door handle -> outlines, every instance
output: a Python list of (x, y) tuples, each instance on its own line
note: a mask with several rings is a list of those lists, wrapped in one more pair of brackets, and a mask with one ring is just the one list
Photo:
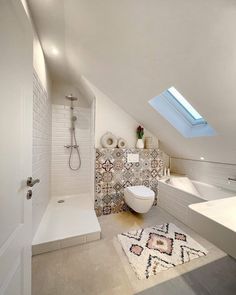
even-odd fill
[(28, 190), (26, 197), (27, 200), (30, 200), (31, 199), (33, 194), (32, 190)]
[(32, 177), (28, 177), (27, 182), (27, 186), (32, 187), (37, 183), (41, 182), (40, 181), (40, 179), (33, 179)]

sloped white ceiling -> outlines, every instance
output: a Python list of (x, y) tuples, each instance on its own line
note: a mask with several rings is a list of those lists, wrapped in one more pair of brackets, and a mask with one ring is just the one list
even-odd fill
[[(236, 0), (134, 0), (29, 0), (30, 7), (53, 78), (72, 82), (80, 84), (82, 75), (134, 117), (137, 121), (141, 121), (149, 130), (160, 138), (163, 147), (170, 155), (184, 158), (199, 159), (202, 155), (206, 160), (221, 162), (236, 163)], [(164, 119), (149, 106), (148, 100), (159, 94), (170, 86), (175, 86), (217, 131), (218, 135), (214, 137), (185, 139)], [(53, 45), (59, 49), (59, 56), (53, 56), (51, 50)]]

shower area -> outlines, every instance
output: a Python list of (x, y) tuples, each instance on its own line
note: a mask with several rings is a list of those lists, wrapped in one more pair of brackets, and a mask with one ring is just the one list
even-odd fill
[(78, 89), (70, 85), (65, 86), (60, 84), (53, 87), (52, 92), (51, 117), (52, 130), (51, 137), (51, 197), (36, 233), (33, 240), (33, 253), (34, 255), (99, 239), (101, 230), (94, 209), (94, 165), (95, 161), (94, 138), (94, 112), (95, 102), (88, 102), (81, 94)]

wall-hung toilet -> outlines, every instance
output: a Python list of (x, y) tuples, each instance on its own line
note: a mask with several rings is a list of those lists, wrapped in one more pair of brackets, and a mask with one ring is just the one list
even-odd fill
[(139, 186), (132, 186), (125, 188), (124, 193), (124, 198), (127, 205), (135, 211), (139, 213), (145, 213), (149, 211), (153, 204), (155, 196), (155, 194), (151, 189), (146, 187), (146, 186), (141, 185)]

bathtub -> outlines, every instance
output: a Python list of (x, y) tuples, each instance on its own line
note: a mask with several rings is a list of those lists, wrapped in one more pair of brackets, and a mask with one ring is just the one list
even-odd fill
[(229, 191), (212, 185), (201, 182), (190, 180), (187, 176), (181, 175), (174, 175), (167, 178), (163, 179), (159, 181), (158, 205), (162, 208), (181, 221), (189, 226), (191, 222), (190, 217), (190, 212), (189, 205), (193, 204), (231, 197), (236, 195), (236, 192)]

